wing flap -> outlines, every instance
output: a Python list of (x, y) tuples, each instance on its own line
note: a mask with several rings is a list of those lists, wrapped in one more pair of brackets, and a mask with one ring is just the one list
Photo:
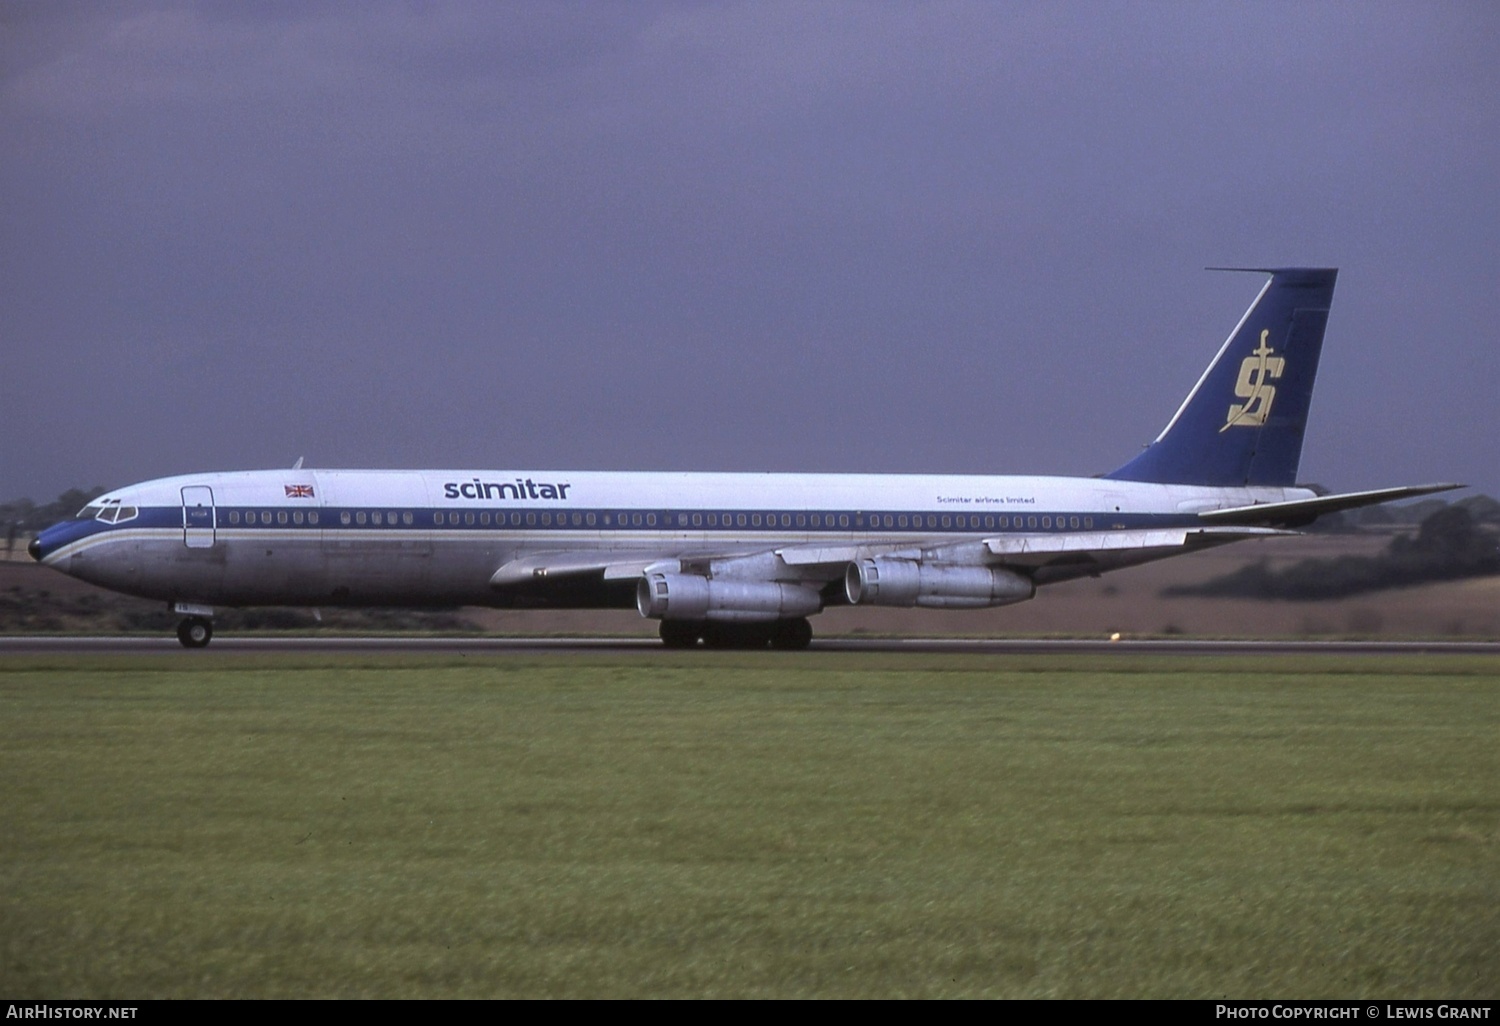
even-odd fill
[(870, 554), (871, 548), (867, 546), (854, 546), (794, 546), (777, 549), (776, 553), (788, 566), (807, 566), (823, 564), (846, 563)]

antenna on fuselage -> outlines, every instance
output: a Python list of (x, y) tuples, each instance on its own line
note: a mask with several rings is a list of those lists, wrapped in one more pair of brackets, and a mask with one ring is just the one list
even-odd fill
[(302, 469), (305, 457), (299, 456), (293, 465), (291, 469), (296, 470)]

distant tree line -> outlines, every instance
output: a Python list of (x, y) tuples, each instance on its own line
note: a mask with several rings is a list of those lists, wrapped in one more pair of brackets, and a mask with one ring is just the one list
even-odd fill
[(69, 489), (52, 502), (38, 505), (28, 498), (15, 499), (0, 504), (0, 527), (4, 533), (4, 543), (7, 551), (54, 523), (71, 518), (91, 500), (104, 493), (105, 488), (97, 486), (90, 490)]
[(40, 505), (27, 498), (15, 499), (0, 504), (0, 523), (19, 525), (20, 529), (29, 533), (35, 533), (56, 522), (71, 518), (90, 501), (104, 493), (106, 489), (97, 486), (90, 490), (70, 489), (64, 492), (54, 501)]
[(1372, 591), (1438, 581), (1500, 574), (1500, 534), (1476, 520), (1471, 504), (1440, 505), (1422, 521), (1416, 533), (1395, 535), (1384, 552), (1374, 556), (1344, 556), (1328, 559), (1309, 559), (1275, 570), (1265, 560), (1245, 566), (1229, 574), (1195, 585), (1178, 585), (1164, 590), (1163, 594), (1267, 599), (1312, 600), (1339, 598)]
[[(1417, 526), (1436, 513), (1449, 507), (1449, 503), (1441, 499), (1427, 499), (1409, 503), (1396, 505), (1379, 505), (1322, 516), (1308, 531), (1319, 533), (1344, 533), (1393, 528), (1407, 528)], [(1475, 523), (1500, 525), (1500, 501), (1483, 494), (1466, 497), (1451, 504), (1468, 510)]]

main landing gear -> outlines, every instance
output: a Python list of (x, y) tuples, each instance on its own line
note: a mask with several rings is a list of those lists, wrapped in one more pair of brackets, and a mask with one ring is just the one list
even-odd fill
[(769, 647), (780, 650), (796, 650), (808, 648), (813, 635), (811, 624), (805, 617), (766, 622), (737, 623), (731, 622), (668, 620), (661, 621), (660, 636), (666, 647), (681, 649), (696, 647), (700, 639), (708, 648), (725, 649), (763, 649)]

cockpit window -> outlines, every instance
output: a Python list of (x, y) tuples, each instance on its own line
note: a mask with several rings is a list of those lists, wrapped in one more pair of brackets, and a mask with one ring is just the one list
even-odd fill
[(137, 506), (119, 506), (119, 500), (111, 500), (110, 502), (90, 504), (77, 514), (78, 519), (97, 519), (103, 522), (113, 524), (134, 519), (138, 514)]

